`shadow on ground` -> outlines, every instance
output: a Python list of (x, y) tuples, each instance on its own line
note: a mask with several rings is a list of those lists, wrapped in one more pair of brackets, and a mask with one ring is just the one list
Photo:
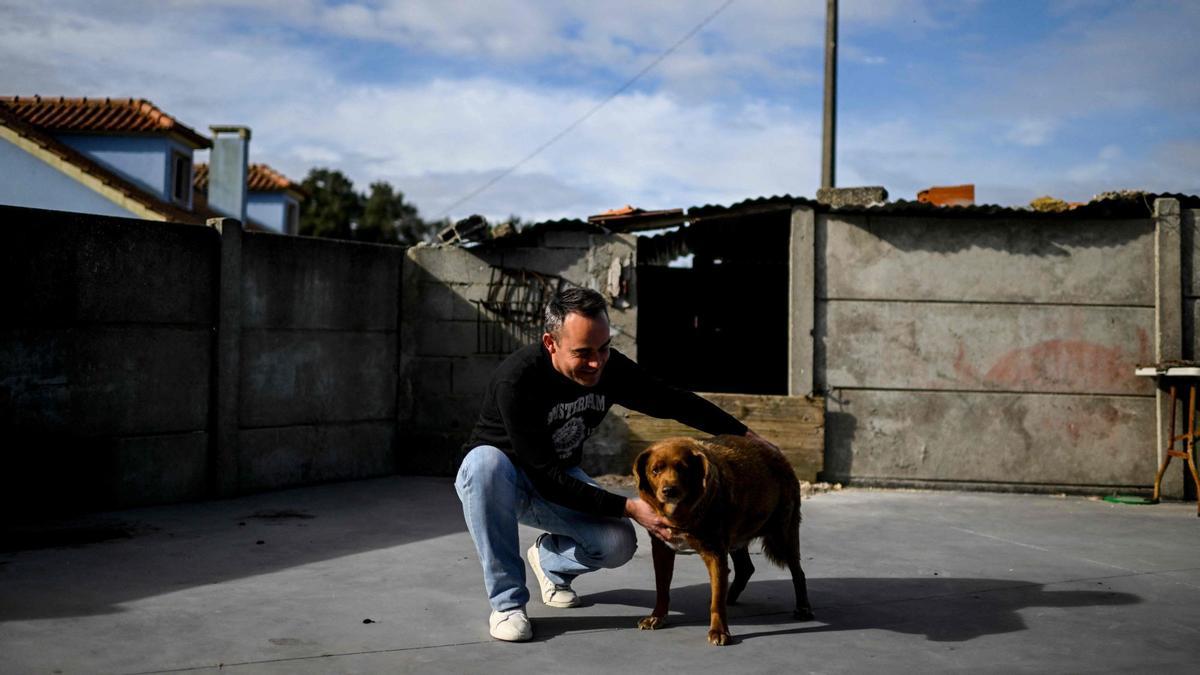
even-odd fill
[(452, 484), (444, 478), (389, 477), (274, 492), (233, 499), (95, 514), (46, 523), (20, 531), (2, 531), (6, 544), (0, 556), (0, 621), (99, 615), (124, 611), (119, 605), (138, 599), (263, 574), (464, 532), (465, 526)]
[[(1068, 608), (1129, 605), (1143, 602), (1137, 595), (1108, 590), (1105, 582), (1079, 582), (1097, 585), (1095, 590), (1049, 590), (1045, 585), (1025, 581), (975, 578), (809, 578), (809, 593), (817, 619), (801, 623), (790, 616), (794, 604), (790, 579), (751, 581), (737, 606), (729, 607), (729, 624), (736, 643), (770, 636), (875, 629), (922, 636), (933, 642), (963, 642), (984, 636), (1023, 631), (1027, 627), (1019, 612), (1032, 608)], [(548, 640), (572, 632), (633, 627), (637, 623), (627, 616), (555, 616), (536, 618), (538, 640)], [(705, 583), (672, 589), (672, 610), (665, 630), (680, 626), (708, 626), (709, 585)], [(584, 598), (589, 605), (623, 605), (650, 609), (654, 603), (654, 590), (617, 589), (591, 594)]]

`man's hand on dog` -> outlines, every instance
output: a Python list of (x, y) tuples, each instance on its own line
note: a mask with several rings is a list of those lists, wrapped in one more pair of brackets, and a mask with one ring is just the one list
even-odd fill
[(625, 507), (625, 515), (644, 527), (650, 534), (665, 542), (670, 540), (674, 535), (673, 529), (669, 526), (668, 521), (661, 517), (651, 506), (641, 499), (627, 499)]

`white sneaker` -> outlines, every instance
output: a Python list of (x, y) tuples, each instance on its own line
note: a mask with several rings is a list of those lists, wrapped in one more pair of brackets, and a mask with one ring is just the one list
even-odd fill
[(578, 605), (580, 601), (577, 595), (568, 584), (556, 584), (547, 578), (540, 564), (539, 543), (548, 534), (541, 534), (527, 553), (527, 558), (532, 568), (540, 587), (542, 601), (547, 606), (559, 608), (570, 608)]
[(530, 640), (534, 634), (524, 607), (504, 611), (492, 611), (489, 619), (490, 635), (495, 639), (514, 642), (521, 642)]

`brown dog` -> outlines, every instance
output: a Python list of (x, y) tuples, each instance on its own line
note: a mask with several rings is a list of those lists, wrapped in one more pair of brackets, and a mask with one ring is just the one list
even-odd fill
[[(709, 573), (711, 589), (709, 643), (724, 646), (731, 638), (726, 621), (726, 604), (734, 604), (754, 570), (747, 547), (751, 540), (762, 537), (765, 557), (777, 565), (788, 567), (792, 577), (796, 602), (794, 617), (805, 620), (813, 617), (806, 590), (806, 583), (799, 556), (800, 493), (798, 481), (788, 461), (777, 451), (740, 436), (720, 436), (709, 439), (671, 438), (653, 444), (636, 458), (633, 471), (641, 498), (658, 511), (701, 556)], [(639, 629), (655, 629), (664, 626), (669, 606), (669, 593), (676, 551), (655, 537), (651, 537), (657, 599), (651, 615), (639, 621)], [(735, 577), (727, 589), (729, 568), (727, 554), (732, 556)]]

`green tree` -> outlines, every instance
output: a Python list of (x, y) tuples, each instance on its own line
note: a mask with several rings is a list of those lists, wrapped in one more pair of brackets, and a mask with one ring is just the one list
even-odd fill
[(339, 171), (325, 168), (312, 168), (301, 185), (308, 194), (302, 205), (299, 234), (321, 237), (352, 239), (363, 212), (363, 197), (355, 192), (352, 181)]
[(427, 222), (420, 217), (417, 206), (405, 201), (404, 194), (383, 180), (372, 183), (366, 196), (356, 192), (351, 180), (339, 171), (325, 168), (313, 168), (302, 183), (309, 196), (303, 204), (300, 233), (304, 235), (350, 239), (369, 242), (408, 245), (432, 239), (445, 222)]
[(403, 193), (396, 190), (387, 182), (380, 181), (370, 184), (370, 193), (366, 196), (362, 223), (355, 233), (355, 238), (364, 241), (395, 243), (406, 245), (412, 245), (422, 241), (430, 240), (435, 232), (437, 224), (424, 221), (414, 205), (405, 201)]

